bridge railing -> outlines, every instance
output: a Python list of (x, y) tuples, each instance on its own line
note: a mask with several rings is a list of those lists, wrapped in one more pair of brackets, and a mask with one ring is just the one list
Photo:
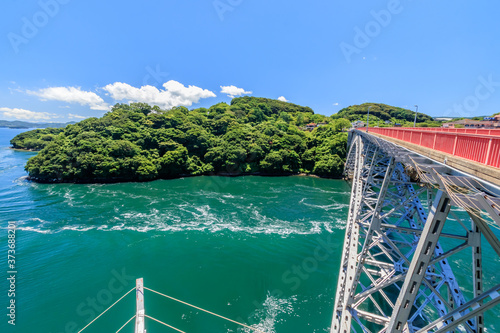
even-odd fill
[[(471, 130), (473, 131), (488, 131), (488, 135), (486, 132), (478, 132), (485, 134), (460, 133), (440, 130), (439, 128), (417, 128), (373, 128), (369, 127), (368, 133), (375, 133), (418, 145), (467, 159), (493, 167), (500, 168), (500, 130)], [(499, 131), (499, 134), (491, 133), (491, 131)], [(469, 130), (471, 129), (453, 129), (454, 130)], [(366, 127), (359, 130), (365, 131)], [(451, 129), (444, 129), (445, 130), (453, 130)]]
[(500, 128), (496, 129), (469, 128), (448, 128), (434, 127), (436, 128), (428, 127), (420, 127), (416, 128), (410, 127), (398, 127), (398, 129), (407, 130), (425, 131), (434, 132), (456, 133), (469, 134), (485, 135), (500, 136)]

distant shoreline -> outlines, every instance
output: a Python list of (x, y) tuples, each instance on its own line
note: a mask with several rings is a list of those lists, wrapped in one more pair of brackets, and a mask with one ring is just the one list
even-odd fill
[(140, 181), (142, 180), (130, 180), (108, 179), (104, 179), (89, 181), (82, 180), (76, 181), (65, 181), (53, 180), (55, 181), (38, 180), (33, 177), (27, 176), (26, 180), (42, 184), (106, 184), (129, 183), (143, 183), (150, 182), (158, 180), (169, 180), (193, 177), (209, 176), (230, 177), (255, 176), (264, 177), (308, 177), (322, 179), (343, 179), (343, 177), (330, 177), (320, 176), (315, 174), (299, 173), (276, 174), (254, 173), (238, 173), (234, 174), (226, 173), (213, 173), (215, 174), (192, 175), (184, 174), (177, 177), (167, 178), (159, 178), (148, 180)]
[(4, 120), (0, 120), (0, 128), (15, 129), (26, 129), (28, 130), (33, 129), (56, 128), (61, 128), (65, 127), (70, 124), (74, 124), (75, 122), (74, 121), (65, 123), (34, 123), (18, 120), (12, 121)]
[[(291, 173), (275, 174), (258, 172), (248, 173), (234, 173), (222, 172), (218, 173), (199, 175), (188, 175), (190, 174), (179, 175), (179, 177), (167, 178), (159, 178), (151, 180), (140, 181), (136, 180), (126, 180), (110, 179), (90, 181), (41, 181), (27, 175), (27, 180), (39, 183), (52, 184), (62, 183), (85, 184), (105, 184), (135, 182), (148, 182), (157, 180), (161, 180), (178, 179), (187, 177), (210, 176), (232, 177), (249, 176), (274, 177), (287, 177), (292, 176), (307, 177), (329, 179), (343, 179), (343, 177), (327, 177), (314, 174), (310, 173)], [(37, 152), (40, 150), (32, 150), (19, 148), (15, 148), (11, 146), (10, 149), (18, 151), (31, 152)]]
[(7, 148), (17, 151), (32, 152), (39, 152), (39, 150), (25, 149), (21, 148), (17, 148), (10, 146)]

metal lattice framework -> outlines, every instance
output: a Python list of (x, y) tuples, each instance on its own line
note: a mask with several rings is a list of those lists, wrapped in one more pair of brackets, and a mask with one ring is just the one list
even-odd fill
[[(491, 185), (376, 137), (359, 131), (352, 131), (349, 136), (349, 151), (345, 169), (346, 175), (352, 179), (352, 191), (342, 257), (335, 300), (331, 332), (467, 332), (484, 332), (484, 312), (500, 302), (500, 283), (489, 290), (483, 290), (482, 249), (481, 238), (485, 240), (500, 257), (500, 243), (490, 227), (500, 225), (500, 190)], [(452, 256), (467, 250), (472, 274), (469, 281), (472, 292), (465, 295), (448, 260), (453, 260)], [(452, 211), (452, 207), (464, 209), (468, 218), (460, 218)], [(408, 174), (409, 169), (413, 171), (419, 182), (412, 182)]]

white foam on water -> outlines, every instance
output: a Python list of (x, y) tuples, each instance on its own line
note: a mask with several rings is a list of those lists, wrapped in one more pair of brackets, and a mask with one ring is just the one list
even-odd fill
[[(288, 298), (278, 298), (268, 294), (266, 299), (260, 308), (256, 310), (251, 321), (258, 323), (250, 326), (263, 332), (270, 333), (276, 333), (276, 324), (286, 321), (287, 317), (296, 316), (294, 313), (294, 306), (297, 301), (297, 296), (292, 296)], [(252, 333), (253, 331), (247, 328), (242, 330), (245, 332)]]
[(61, 231), (69, 230), (73, 231), (77, 231), (82, 232), (96, 229), (95, 227), (89, 226), (76, 225), (74, 226), (65, 226), (61, 228)]
[(311, 192), (330, 193), (341, 195), (351, 196), (349, 195), (352, 194), (348, 191), (344, 191), (338, 192), (340, 191), (327, 190), (319, 188), (312, 186), (305, 185), (301, 184), (295, 184), (296, 187), (300, 187), (311, 191)]
[(271, 187), (268, 188), (268, 191), (272, 193), (276, 193), (281, 194), (287, 192), (288, 189), (286, 188), (281, 187), (277, 188), (271, 186)]
[(349, 207), (349, 204), (346, 204), (335, 202), (331, 204), (324, 205), (320, 205), (308, 203), (305, 201), (309, 199), (307, 198), (302, 198), (299, 202), (299, 203), (309, 207), (317, 208), (318, 209), (322, 209), (326, 211), (335, 210), (337, 210)]
[(32, 184), (27, 180), (28, 176), (23, 176), (13, 180), (13, 183), (17, 185), (18, 186), (31, 186)]
[(335, 219), (335, 225), (337, 228), (342, 230), (346, 228), (347, 222), (347, 216), (343, 218), (337, 217)]
[(148, 232), (152, 231), (159, 232), (179, 232), (194, 231), (214, 233), (229, 231), (235, 233), (262, 234), (276, 234), (285, 237), (291, 235), (302, 235), (319, 234), (323, 232), (333, 233), (335, 229), (342, 229), (329, 222), (319, 221), (309, 222), (307, 227), (287, 226), (280, 223), (261, 226), (247, 226), (225, 221), (222, 219), (215, 221), (208, 220), (206, 221), (194, 221), (174, 224), (170, 225), (163, 222), (159, 223), (148, 221), (140, 225), (135, 224), (131, 225), (121, 222), (116, 224), (88, 225), (83, 225), (79, 224), (73, 225), (58, 226), (50, 225), (46, 226), (43, 224), (30, 226), (20, 225), (16, 229), (44, 233), (55, 233), (65, 231), (74, 231), (83, 232), (91, 230), (106, 231), (123, 231)]
[(54, 232), (50, 230), (43, 230), (38, 228), (30, 227), (18, 227), (17, 226), (16, 231), (18, 230), (34, 232), (44, 234), (50, 234)]
[[(158, 210), (154, 209), (149, 213), (136, 212), (132, 213), (125, 213), (118, 217), (115, 216), (111, 222), (97, 225), (73, 224), (59, 225), (61, 224), (35, 218), (23, 221), (16, 221), (17, 229), (45, 233), (54, 233), (64, 231), (74, 231), (83, 232), (91, 230), (106, 231), (125, 231), (148, 232), (152, 231), (161, 232), (177, 232), (196, 231), (214, 233), (229, 231), (235, 233), (262, 234), (275, 234), (284, 237), (291, 235), (301, 235), (320, 234), (324, 232), (332, 233), (336, 230), (345, 229), (345, 221), (339, 217), (328, 221), (310, 221), (306, 220), (290, 221), (267, 217), (254, 210), (255, 224), (249, 225), (243, 222), (233, 215), (227, 220), (222, 216), (218, 216), (209, 212), (210, 207), (197, 207), (196, 212), (188, 211), (192, 218), (184, 219), (180, 216), (174, 216), (167, 214), (160, 214)], [(141, 222), (137, 224), (136, 220)]]
[[(64, 231), (74, 231), (83, 232), (91, 230), (106, 231), (124, 231), (148, 232), (152, 231), (173, 233), (177, 232), (196, 231), (214, 233), (226, 232), (256, 234), (273, 234), (282, 236), (320, 234), (325, 232), (332, 233), (336, 230), (345, 228), (345, 220), (336, 216), (335, 212), (344, 205), (334, 203), (322, 208), (328, 213), (318, 219), (306, 216), (297, 217), (293, 216), (282, 219), (276, 217), (274, 213), (268, 214), (262, 206), (250, 203), (249, 205), (235, 204), (230, 207), (224, 207), (220, 210), (212, 208), (209, 204), (196, 204), (186, 201), (162, 210), (161, 205), (151, 206), (147, 209), (133, 210), (122, 205), (113, 207), (112, 213), (104, 216), (94, 216), (82, 222), (79, 218), (70, 216), (64, 220), (50, 221), (44, 221), (38, 218), (17, 221), (18, 227), (31, 231), (43, 233), (54, 233)], [(75, 193), (70, 191), (58, 192), (58, 196), (64, 195), (67, 200), (73, 200)], [(305, 198), (300, 202), (305, 203)]]

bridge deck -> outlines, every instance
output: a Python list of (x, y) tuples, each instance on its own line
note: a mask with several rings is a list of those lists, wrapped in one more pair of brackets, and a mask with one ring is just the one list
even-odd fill
[[(453, 141), (450, 145), (449, 153), (421, 145), (422, 141), (420, 134), (427, 135), (432, 135), (429, 130), (424, 130), (380, 128), (369, 128), (368, 133), (418, 153), (431, 159), (490, 182), (500, 187), (500, 168), (485, 164), (477, 161), (486, 161), (487, 156), (490, 163), (487, 164), (499, 164), (495, 161), (500, 158), (500, 153), (491, 147), (495, 145), (489, 144), (490, 140), (495, 142), (500, 141), (500, 137), (495, 135), (478, 135), (450, 133), (456, 140), (462, 137), (483, 139), (488, 140), (483, 144), (480, 140), (477, 147), (464, 148), (464, 153), (457, 150), (453, 151)], [(403, 133), (413, 133), (414, 138), (411, 136), (400, 134)], [(442, 138), (435, 136), (434, 141), (439, 141)], [(486, 149), (481, 149), (482, 144), (486, 146)], [(459, 156), (468, 156), (467, 154), (474, 159)], [(438, 133), (440, 136), (444, 133)], [(444, 141), (439, 143), (443, 145)], [(489, 145), (490, 151), (487, 150)], [(435, 142), (432, 144), (436, 146)]]

